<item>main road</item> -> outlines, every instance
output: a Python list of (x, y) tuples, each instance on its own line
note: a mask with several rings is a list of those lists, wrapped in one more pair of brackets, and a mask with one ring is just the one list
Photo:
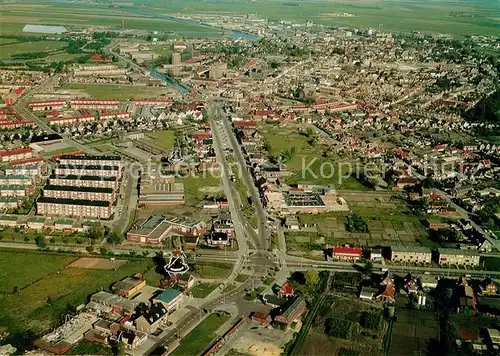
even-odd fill
[(238, 142), (228, 119), (228, 115), (224, 111), (221, 106), (214, 104), (213, 109), (218, 118), (222, 123), (229, 141), (228, 143), (231, 147), (235, 155), (239, 168), (238, 172), (242, 175), (243, 182), (244, 182), (252, 199), (252, 203), (256, 211), (258, 223), (258, 232), (253, 234), (254, 242), (257, 249), (263, 250), (267, 250), (269, 246), (269, 233), (267, 227), (267, 216), (264, 210), (259, 192), (251, 175), (246, 163), (246, 160), (241, 149), (241, 146)]

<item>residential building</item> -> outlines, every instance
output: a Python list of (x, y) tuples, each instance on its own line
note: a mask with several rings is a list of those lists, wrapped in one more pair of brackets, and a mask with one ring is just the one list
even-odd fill
[(120, 101), (112, 99), (70, 99), (71, 109), (95, 109), (101, 110), (105, 109), (110, 110), (119, 110), (120, 106)]
[(163, 305), (167, 310), (169, 314), (173, 312), (181, 307), (183, 302), (183, 294), (179, 291), (175, 289), (168, 288), (155, 297), (153, 299), (153, 303), (159, 303)]
[(57, 165), (54, 170), (54, 175), (69, 175), (92, 176), (115, 177), (121, 177), (121, 170), (119, 166), (82, 165)]
[(155, 333), (158, 329), (161, 326), (167, 322), (168, 312), (162, 303), (158, 303), (154, 302), (146, 313), (143, 314), (136, 317), (133, 322), (135, 326), (136, 330), (143, 332), (150, 333)]
[[(12, 197), (6, 196), (4, 197), (0, 196), (0, 209), (11, 209), (16, 208), (22, 205), (22, 200), (16, 197)], [(1, 226), (1, 222), (0, 224)]]
[(5, 170), (5, 175), (9, 176), (14, 175), (16, 176), (21, 175), (36, 177), (40, 176), (42, 173), (42, 169), (41, 165), (35, 164), (26, 164), (28, 165), (6, 167)]
[(54, 174), (49, 177), (49, 183), (52, 185), (57, 185), (68, 186), (81, 187), (104, 188), (110, 188), (116, 190), (118, 185), (117, 176), (98, 176), (82, 175), (84, 176), (76, 175), (58, 175)]
[(0, 161), (3, 162), (8, 162), (16, 160), (25, 159), (33, 157), (33, 149), (30, 147), (25, 147), (25, 148), (9, 150), (0, 150)]
[(438, 262), (441, 266), (442, 264), (453, 265), (479, 266), (480, 262), (480, 257), (477, 251), (471, 250), (452, 249), (448, 249), (440, 248), (438, 251)]
[(1, 186), (0, 187), (0, 197), (24, 197), (28, 196), (32, 194), (34, 190), (34, 186), (16, 185), (3, 185)]
[(207, 240), (208, 244), (215, 246), (219, 246), (230, 245), (231, 243), (229, 236), (225, 233), (221, 232), (218, 233), (214, 232), (210, 232), (207, 237)]
[(83, 155), (62, 155), (58, 160), (60, 164), (65, 165), (91, 166), (95, 165), (102, 166), (118, 166), (122, 168), (123, 164), (120, 156), (105, 156)]
[(333, 258), (340, 261), (356, 261), (360, 259), (362, 255), (362, 248), (358, 247), (333, 247)]
[(36, 230), (41, 230), (45, 227), (46, 223), (46, 218), (42, 217), (30, 217), (32, 218), (28, 218), (27, 221), (26, 226), (31, 229)]
[(411, 247), (395, 246), (391, 246), (391, 262), (416, 263), (431, 263), (432, 259), (432, 252), (430, 248), (420, 247)]
[(112, 204), (108, 201), (96, 201), (86, 200), (66, 199), (62, 199), (46, 197), (41, 197), (36, 201), (37, 214), (42, 215), (67, 216), (72, 217), (79, 217), (103, 219), (107, 219), (111, 217), (112, 213)]
[(46, 185), (43, 189), (43, 196), (45, 197), (63, 199), (91, 200), (94, 201), (108, 201), (113, 202), (115, 199), (115, 191), (111, 188), (105, 188), (83, 187), (66, 186), (56, 185)]
[(370, 252), (370, 261), (377, 262), (381, 261), (383, 258), (382, 254), (382, 250), (380, 249), (372, 249)]

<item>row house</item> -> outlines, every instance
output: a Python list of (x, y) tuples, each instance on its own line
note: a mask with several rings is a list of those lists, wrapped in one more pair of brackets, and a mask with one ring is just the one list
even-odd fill
[(395, 246), (391, 246), (391, 262), (416, 263), (421, 263), (430, 264), (432, 259), (432, 251), (430, 248), (420, 247), (411, 247)]
[(67, 199), (85, 200), (106, 201), (111, 201), (111, 202), (115, 200), (115, 191), (111, 188), (103, 188), (81, 187), (66, 186), (56, 185), (46, 185), (43, 190), (43, 196), (45, 197)]
[(106, 156), (84, 155), (62, 155), (59, 159), (59, 163), (65, 165), (96, 165), (96, 164), (104, 166), (117, 166), (122, 167), (122, 161), (120, 156)]
[(32, 110), (33, 111), (47, 111), (58, 110), (63, 109), (66, 105), (66, 100), (43, 100), (41, 101), (32, 101), (28, 103), (28, 108)]
[(105, 110), (103, 109), (112, 110), (118, 110), (120, 106), (120, 101), (115, 99), (88, 99), (82, 98), (84, 99), (70, 99), (71, 109), (88, 109)]
[(30, 158), (33, 156), (33, 149), (29, 147), (26, 147), (26, 148), (10, 150), (0, 150), (0, 158), (1, 162), (10, 162), (10, 161), (23, 159)]
[(42, 197), (37, 200), (36, 204), (37, 214), (41, 215), (64, 216), (68, 216), (84, 218), (109, 219), (112, 214), (112, 204), (108, 201), (74, 200), (76, 199), (62, 199), (46, 197)]
[(9, 166), (13, 168), (17, 167), (21, 167), (33, 165), (42, 166), (45, 161), (43, 157), (33, 157), (31, 158), (24, 159), (9, 161)]
[(49, 125), (64, 125), (80, 123), (93, 121), (97, 118), (93, 115), (81, 115), (83, 116), (71, 117), (57, 117), (49, 119), (48, 122)]
[(91, 165), (65, 165), (61, 164), (55, 167), (54, 173), (57, 175), (66, 175), (89, 176), (118, 177), (122, 176), (121, 175), (121, 170), (119, 166)]
[(106, 188), (110, 188), (116, 190), (118, 185), (117, 177), (113, 176), (109, 177), (103, 176), (94, 176), (86, 175), (82, 176), (78, 175), (60, 175), (54, 174), (49, 177), (49, 183), (52, 185), (57, 185), (79, 187)]
[(472, 250), (452, 249), (442, 249), (438, 249), (438, 261), (440, 265), (446, 264), (449, 265), (460, 265), (475, 266), (479, 266), (480, 262), (480, 256), (477, 251)]

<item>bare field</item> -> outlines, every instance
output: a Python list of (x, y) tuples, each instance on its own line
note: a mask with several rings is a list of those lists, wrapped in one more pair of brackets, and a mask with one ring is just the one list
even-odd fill
[(68, 265), (68, 267), (76, 268), (91, 269), (100, 269), (107, 270), (114, 269), (118, 268), (127, 263), (127, 260), (115, 260), (113, 261), (109, 259), (100, 258), (96, 258), (82, 257)]

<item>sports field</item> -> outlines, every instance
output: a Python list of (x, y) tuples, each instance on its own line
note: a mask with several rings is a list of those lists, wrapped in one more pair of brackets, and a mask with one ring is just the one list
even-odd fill
[(150, 259), (132, 260), (115, 270), (89, 269), (67, 267), (72, 262), (79, 257), (46, 252), (24, 251), (20, 252), (0, 251), (0, 266), (3, 294), (0, 295), (0, 327), (7, 327), (11, 334), (8, 341), (17, 346), (21, 346), (26, 342), (22, 337), (32, 334), (36, 335), (47, 330), (62, 318), (64, 314), (72, 311), (76, 306), (86, 303), (89, 295), (100, 290), (109, 290), (110, 285), (124, 277), (149, 270), (155, 264)]

